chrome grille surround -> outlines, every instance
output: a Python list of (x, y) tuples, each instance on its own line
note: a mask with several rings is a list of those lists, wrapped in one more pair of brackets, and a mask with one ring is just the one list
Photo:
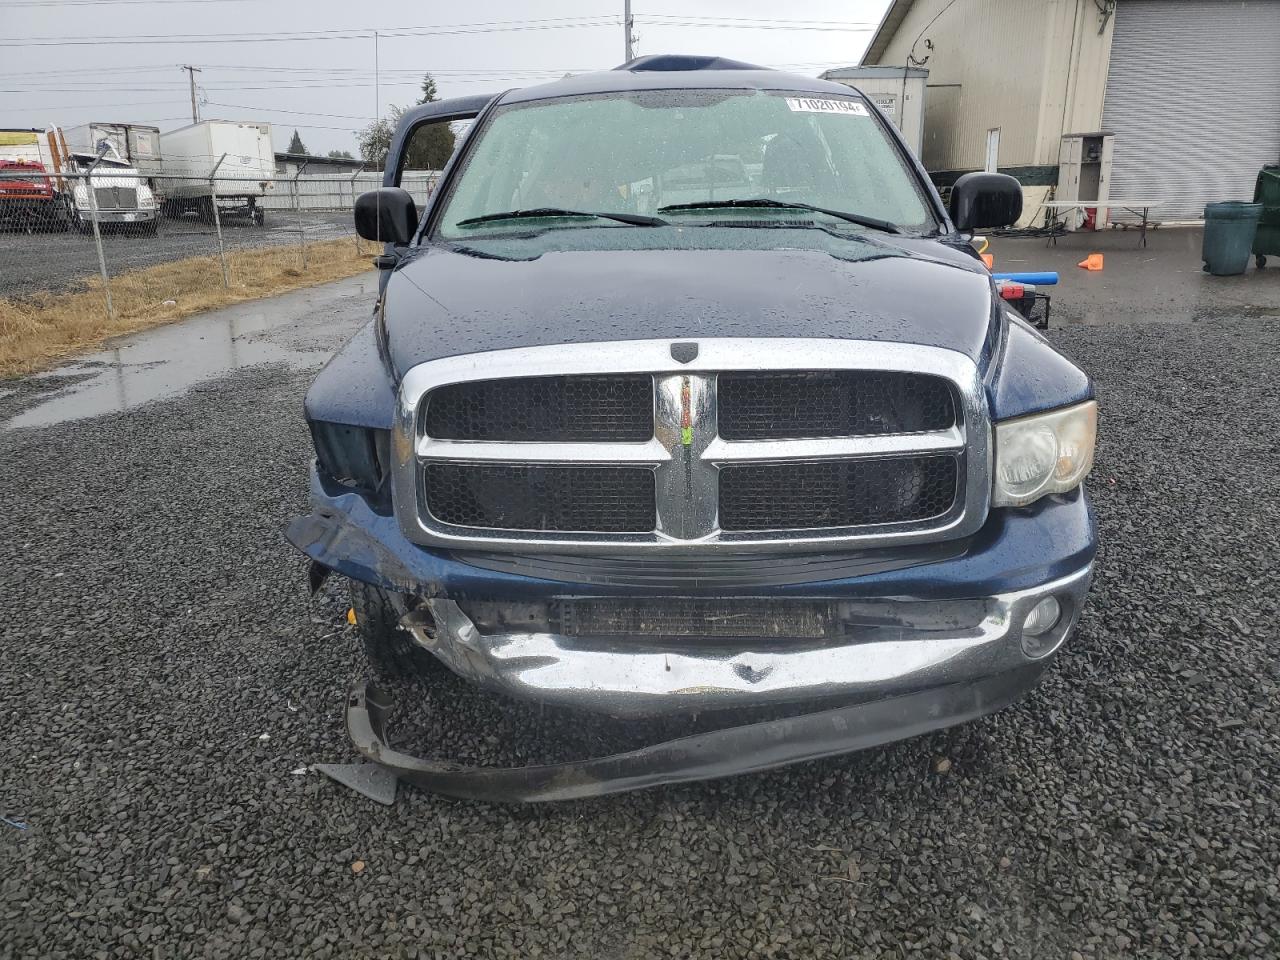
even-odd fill
[[(875, 546), (947, 540), (971, 535), (985, 523), (990, 499), (991, 429), (985, 393), (978, 368), (967, 356), (948, 349), (910, 344), (811, 338), (699, 338), (697, 357), (685, 364), (672, 359), (672, 340), (632, 340), (516, 348), (439, 359), (411, 368), (401, 381), (394, 443), (393, 503), (400, 527), (408, 539), (421, 545), (458, 549), (561, 550), (574, 553), (623, 554), (716, 552), (725, 548), (800, 551), (840, 546)], [(719, 470), (724, 466), (752, 463), (784, 463), (946, 454), (959, 460), (957, 497), (950, 512), (922, 521), (843, 527), (726, 532), (718, 524)], [(945, 430), (820, 439), (729, 441), (718, 436), (716, 397), (718, 372), (856, 370), (924, 373), (944, 378), (955, 388), (958, 422)], [(423, 465), (432, 461), (477, 464), (643, 467), (656, 473), (657, 528), (646, 533), (602, 533), (457, 527), (438, 522), (426, 507), (421, 479)], [(446, 384), (541, 375), (591, 375), (606, 373), (644, 373), (654, 376), (655, 437), (643, 442), (507, 442), (440, 440), (426, 435), (423, 416), (429, 392)], [(688, 437), (682, 438), (683, 389), (687, 383), (692, 422)]]

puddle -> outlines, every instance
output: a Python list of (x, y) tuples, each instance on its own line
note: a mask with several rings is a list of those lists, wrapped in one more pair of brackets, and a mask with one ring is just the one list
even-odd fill
[(33, 405), (4, 422), (0, 429), (36, 427), (128, 410), (150, 402), (178, 396), (198, 384), (216, 379), (242, 368), (267, 364), (284, 364), (293, 369), (318, 368), (367, 315), (374, 285), (362, 277), (324, 287), (298, 291), (269, 300), (237, 305), (113, 341), (107, 349), (80, 357), (62, 367), (26, 378), (24, 385), (5, 389), (9, 395), (32, 390)]

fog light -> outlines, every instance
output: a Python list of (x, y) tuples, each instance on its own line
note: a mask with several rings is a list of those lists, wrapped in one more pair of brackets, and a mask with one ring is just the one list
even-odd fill
[(1027, 615), (1023, 627), (1022, 645), (1027, 656), (1036, 658), (1046, 655), (1054, 648), (1053, 639), (1043, 636), (1057, 625), (1061, 616), (1061, 607), (1056, 598), (1049, 596), (1038, 602)]

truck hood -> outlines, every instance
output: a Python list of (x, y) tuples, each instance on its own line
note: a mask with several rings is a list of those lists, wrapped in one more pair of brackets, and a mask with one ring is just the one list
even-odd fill
[(922, 344), (955, 350), (982, 364), (991, 332), (993, 311), (990, 277), (974, 259), (934, 241), (893, 238), (895, 243), (861, 242), (838, 256), (824, 249), (656, 249), (552, 250), (525, 257), (439, 245), (423, 247), (389, 277), (383, 306), (388, 352), (397, 378), (416, 364), (449, 356), (517, 347), (626, 339), (724, 337), (819, 337)]

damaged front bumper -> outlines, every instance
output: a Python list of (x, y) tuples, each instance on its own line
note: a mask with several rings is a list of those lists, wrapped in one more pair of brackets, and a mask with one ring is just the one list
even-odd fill
[[(627, 717), (810, 705), (812, 712), (704, 733), (615, 755), (567, 764), (511, 769), (483, 769), (409, 756), (390, 748), (384, 727), (388, 701), (374, 690), (356, 690), (347, 705), (347, 727), (360, 754), (404, 779), (443, 794), (487, 800), (557, 800), (748, 772), (870, 747), (958, 724), (1000, 709), (1030, 690), (1076, 623), (1089, 585), (1096, 542), (1092, 515), (1083, 490), (1018, 513), (995, 514), (959, 555), (942, 560), (817, 582), (790, 582), (701, 595), (730, 604), (751, 602), (821, 608), (827, 632), (823, 636), (783, 635), (746, 640), (718, 638), (663, 639), (594, 629), (586, 617), (567, 624), (535, 613), (529, 626), (516, 626), (521, 616), (494, 617), (495, 606), (535, 612), (588, 599), (609, 608), (654, 598), (654, 592), (510, 574), (406, 542), (393, 518), (377, 513), (358, 495), (330, 490), (317, 480), (312, 485), (317, 512), (291, 525), (288, 538), (318, 565), (414, 598), (401, 623), (426, 648), (455, 672), (486, 689), (530, 701)], [(1061, 612), (1051, 627), (1031, 638), (1022, 630), (1032, 609), (1051, 596)], [(656, 602), (697, 600), (670, 588)]]
[[(919, 692), (792, 717), (720, 729), (599, 758), (558, 764), (509, 768), (466, 767), (452, 762), (418, 758), (391, 748), (384, 723), (392, 701), (374, 686), (356, 688), (349, 698), (345, 717), (349, 734), (360, 755), (402, 780), (441, 795), (491, 802), (533, 802), (581, 799), (664, 785), (744, 774), (866, 749), (970, 721), (1005, 707), (1036, 686), (1044, 667), (1043, 662), (973, 682), (953, 683)], [(391, 803), (395, 786), (380, 798)]]
[[(978, 679), (1022, 668), (1053, 653), (1074, 628), (1090, 581), (1090, 566), (1067, 577), (1039, 587), (978, 599), (946, 600), (883, 599), (800, 605), (819, 607), (840, 619), (843, 641), (785, 638), (739, 641), (727, 646), (690, 638), (686, 643), (611, 635), (565, 635), (548, 632), (482, 632), (454, 599), (430, 598), (401, 621), (417, 642), (461, 676), (488, 690), (539, 703), (634, 718), (732, 708), (754, 708), (793, 703), (865, 700), (901, 692)], [(1024, 645), (1023, 625), (1031, 611), (1045, 598), (1054, 598), (1061, 612), (1054, 626)]]

